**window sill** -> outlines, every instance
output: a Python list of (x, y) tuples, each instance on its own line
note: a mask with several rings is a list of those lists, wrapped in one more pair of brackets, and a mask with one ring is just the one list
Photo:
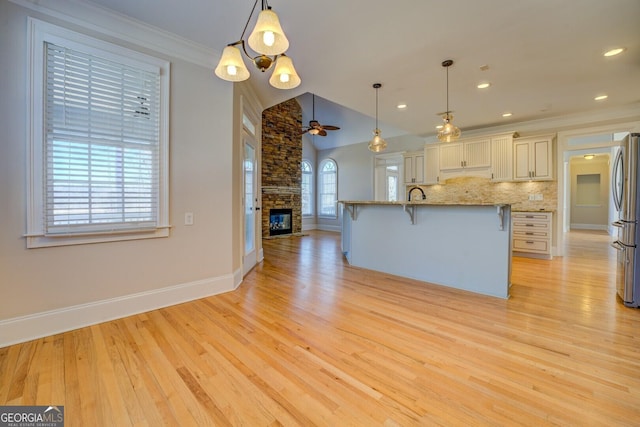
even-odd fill
[(32, 235), (26, 235), (27, 245), (27, 249), (88, 244), (105, 243), (118, 241), (137, 240), (145, 239), (169, 237), (170, 226), (150, 230), (130, 231), (120, 233), (98, 234), (64, 235), (58, 236)]

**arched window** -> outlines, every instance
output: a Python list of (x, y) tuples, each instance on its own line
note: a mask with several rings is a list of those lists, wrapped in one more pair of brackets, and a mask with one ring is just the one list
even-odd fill
[(318, 216), (336, 218), (337, 208), (337, 165), (335, 161), (331, 159), (326, 159), (320, 164), (319, 183), (319, 209)]
[(302, 160), (301, 164), (302, 176), (301, 188), (302, 208), (302, 216), (313, 216), (313, 171), (310, 162), (306, 160)]

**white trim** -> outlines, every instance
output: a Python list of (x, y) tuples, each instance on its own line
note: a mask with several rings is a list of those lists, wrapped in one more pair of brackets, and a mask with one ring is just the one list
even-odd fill
[(321, 224), (317, 224), (317, 225), (316, 229), (319, 230), (324, 231), (328, 231), (341, 233), (342, 229), (343, 228), (339, 225), (331, 225)]
[(591, 230), (596, 230), (607, 231), (609, 227), (605, 224), (587, 224), (575, 223), (571, 223), (570, 225), (570, 229)]
[(154, 310), (235, 290), (240, 283), (236, 284), (236, 273), (167, 287), (159, 289), (53, 310), (0, 321), (0, 348), (11, 345), (60, 333)]
[(242, 269), (238, 269), (234, 271), (233, 276), (233, 290), (237, 289), (243, 281), (243, 273)]
[(114, 12), (106, 8), (80, 0), (50, 1), (43, 5), (43, 1), (29, 0), (8, 0), (25, 8), (41, 13), (51, 18), (58, 19), (66, 23), (75, 25), (87, 30), (128, 42), (134, 39), (136, 45), (169, 55), (213, 70), (222, 53), (187, 39)]

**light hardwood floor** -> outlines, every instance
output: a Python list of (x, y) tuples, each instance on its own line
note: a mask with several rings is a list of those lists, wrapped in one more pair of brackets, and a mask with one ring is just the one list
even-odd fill
[(264, 241), (265, 261), (249, 273), (237, 291), (0, 349), (0, 404), (64, 404), (67, 426), (202, 426), (206, 425), (295, 426), (533, 425), (640, 425), (640, 310), (625, 308), (615, 297), (615, 255), (605, 234), (592, 232), (570, 232), (567, 239), (568, 256), (550, 261), (514, 258), (510, 300), (501, 300), (350, 267), (340, 253), (338, 233), (313, 232), (308, 236)]

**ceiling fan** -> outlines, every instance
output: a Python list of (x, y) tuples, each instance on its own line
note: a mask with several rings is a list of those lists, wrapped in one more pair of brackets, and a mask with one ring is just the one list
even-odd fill
[(315, 94), (312, 94), (313, 98), (312, 99), (313, 111), (312, 115), (313, 119), (309, 121), (309, 125), (302, 128), (302, 134), (309, 132), (310, 134), (314, 135), (327, 136), (327, 130), (339, 130), (340, 127), (329, 125), (322, 125), (319, 121), (315, 120)]

